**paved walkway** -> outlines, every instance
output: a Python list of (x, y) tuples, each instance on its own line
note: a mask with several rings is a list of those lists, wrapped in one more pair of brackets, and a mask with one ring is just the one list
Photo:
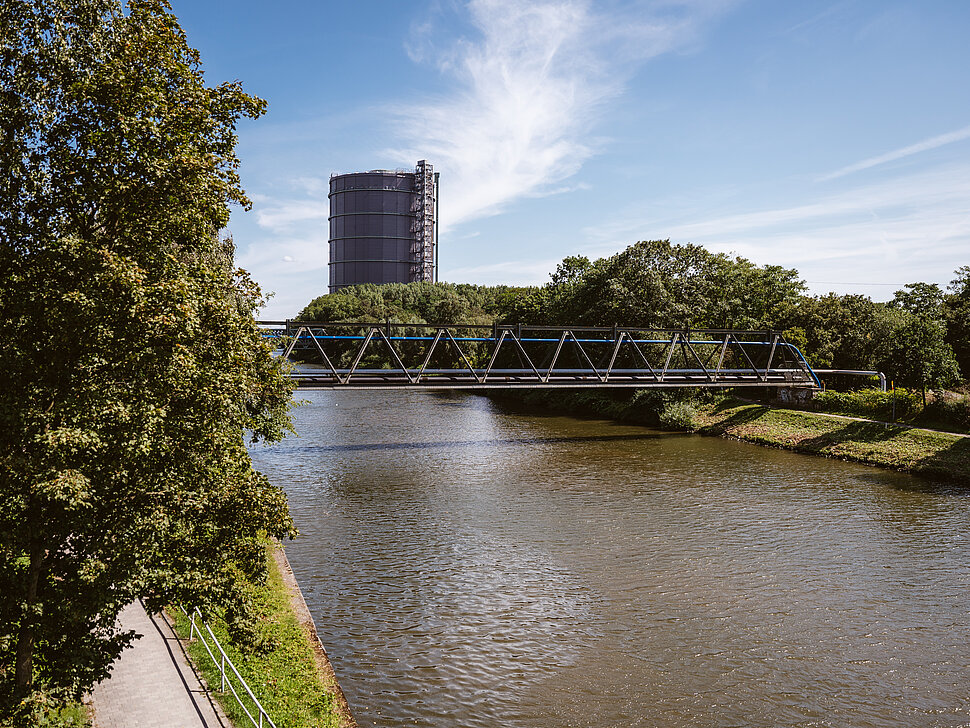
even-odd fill
[(119, 618), (122, 628), (134, 630), (142, 636), (113, 665), (109, 679), (96, 686), (92, 693), (95, 728), (227, 728), (231, 725), (217, 710), (211, 697), (203, 688), (186, 660), (182, 647), (168, 622), (160, 616), (148, 616), (139, 601), (124, 608)]

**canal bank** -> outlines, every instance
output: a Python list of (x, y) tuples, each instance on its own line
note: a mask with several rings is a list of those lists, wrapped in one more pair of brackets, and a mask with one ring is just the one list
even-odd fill
[(297, 437), (252, 452), (258, 469), (285, 489), (301, 535), (286, 550), (331, 659), (362, 726), (440, 728), (540, 728), (593, 725), (609, 728), (692, 728), (699, 725), (831, 725), (878, 728), (912, 725), (952, 728), (965, 722), (966, 684), (970, 677), (970, 623), (965, 606), (970, 594), (970, 504), (966, 489), (895, 472), (713, 437), (693, 437), (600, 418), (578, 418), (515, 407), (452, 392), (307, 392), (307, 404), (293, 412)]
[(644, 391), (633, 395), (604, 393), (594, 391), (550, 392), (536, 390), (522, 393), (503, 393), (494, 397), (505, 405), (611, 419), (667, 429), (728, 438), (805, 454), (859, 463), (959, 483), (970, 483), (970, 440), (959, 435), (904, 426), (776, 407), (713, 393), (682, 401), (662, 392)]
[(338, 716), (339, 728), (358, 728), (349, 704), (339, 683), (335, 672), (318, 633), (304, 596), (281, 544), (274, 544), (269, 550), (273, 562), (289, 595), (289, 606), (303, 632), (313, 658), (320, 681), (333, 696), (335, 711)]
[[(358, 728), (318, 634), (302, 593), (280, 543), (271, 541), (266, 544), (267, 576), (265, 584), (252, 584), (243, 598), (249, 600), (251, 615), (246, 622), (231, 630), (221, 615), (209, 616), (209, 626), (244, 679), (274, 722), (280, 728)], [(210, 687), (218, 687), (221, 681), (220, 674), (200, 640), (189, 640), (190, 630), (188, 618), (176, 609), (171, 614), (176, 631), (185, 642), (188, 654), (197, 670)], [(248, 719), (230, 692), (220, 693), (213, 690), (214, 695), (235, 726), (249, 725)], [(244, 697), (248, 710), (253, 711), (252, 703)]]
[(824, 414), (774, 408), (764, 405), (734, 400), (727, 400), (718, 404), (708, 404), (697, 409), (697, 433), (731, 438), (762, 445), (786, 449), (801, 453), (876, 466), (952, 482), (970, 483), (970, 440), (960, 435)]

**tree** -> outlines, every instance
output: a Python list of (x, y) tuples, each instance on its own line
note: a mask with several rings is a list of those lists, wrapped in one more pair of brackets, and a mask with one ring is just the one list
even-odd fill
[(947, 324), (947, 341), (953, 348), (961, 373), (965, 379), (970, 377), (970, 266), (962, 266), (955, 271), (956, 278), (949, 285), (950, 294), (946, 296), (944, 304), (944, 314)]
[(882, 303), (873, 302), (869, 297), (855, 294), (840, 295), (831, 293), (821, 296), (803, 297), (795, 308), (791, 310), (786, 318), (786, 326), (803, 331), (805, 348), (803, 352), (814, 366), (821, 368), (878, 370), (886, 367), (896, 346), (895, 335), (905, 319), (905, 312)]
[(713, 253), (695, 244), (673, 244), (668, 240), (640, 241), (613, 256), (591, 262), (582, 257), (568, 257), (560, 264), (546, 288), (547, 308), (542, 317), (548, 322), (599, 325), (619, 324), (661, 328), (698, 327), (767, 328), (774, 326), (797, 301), (803, 285), (797, 278), (797, 271), (774, 266), (758, 267), (748, 260)]
[(952, 347), (946, 341), (946, 327), (943, 310), (944, 295), (937, 284), (914, 283), (905, 285), (903, 290), (897, 291), (890, 306), (907, 314), (896, 335), (897, 345), (894, 368), (901, 381), (911, 386), (921, 387), (924, 408), (926, 407), (926, 388), (934, 389), (947, 386), (958, 379), (959, 371)]
[(28, 722), (31, 696), (76, 697), (106, 675), (109, 664), (133, 636), (116, 631), (116, 616), (124, 605), (141, 596), (151, 611), (173, 602), (206, 608), (232, 603), (247, 578), (259, 578), (263, 564), (261, 538), (293, 533), (284, 495), (252, 468), (243, 438), (278, 440), (286, 431), (290, 387), (252, 320), (261, 295), (246, 274), (233, 268), (231, 241), (218, 238), (232, 203), (249, 205), (238, 181), (235, 126), (239, 118), (260, 116), (264, 102), (245, 94), (237, 82), (207, 88), (198, 59), (164, 0), (130, 0), (126, 12), (118, 0), (6, 0), (0, 7), (0, 404), (0, 715)]

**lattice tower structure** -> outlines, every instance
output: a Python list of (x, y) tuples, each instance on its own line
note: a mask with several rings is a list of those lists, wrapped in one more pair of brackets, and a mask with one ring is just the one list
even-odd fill
[(432, 165), (421, 159), (416, 165), (415, 178), (413, 241), (411, 252), (411, 263), (410, 276), (412, 281), (427, 281), (431, 282), (435, 280), (435, 259), (436, 231), (435, 218), (437, 189), (436, 178)]

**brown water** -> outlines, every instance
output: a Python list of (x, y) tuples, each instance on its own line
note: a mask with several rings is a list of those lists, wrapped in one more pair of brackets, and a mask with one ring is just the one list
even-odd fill
[(312, 393), (295, 415), (299, 437), (253, 452), (258, 466), (287, 491), (301, 537), (286, 549), (343, 687), (362, 727), (755, 726), (970, 726), (970, 500), (966, 491), (877, 470), (709, 438), (658, 433), (635, 426), (509, 411), (482, 397), (410, 392)]

